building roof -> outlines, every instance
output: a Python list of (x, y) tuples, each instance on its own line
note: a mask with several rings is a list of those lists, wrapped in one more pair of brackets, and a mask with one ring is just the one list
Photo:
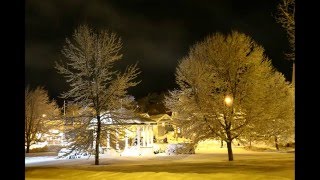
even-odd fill
[(150, 118), (158, 123), (167, 122), (173, 121), (172, 120), (172, 118), (167, 114), (157, 114), (159, 115), (154, 115), (150, 116)]
[[(149, 124), (147, 125), (153, 124), (153, 125), (157, 124), (157, 122), (148, 117), (143, 114), (139, 115), (128, 114), (124, 112), (122, 113), (118, 113), (116, 116), (116, 118), (111, 117), (111, 114), (109, 113), (104, 113), (101, 117), (101, 121), (102, 125), (142, 125)], [(91, 124), (95, 124), (97, 121), (96, 117), (91, 120)]]

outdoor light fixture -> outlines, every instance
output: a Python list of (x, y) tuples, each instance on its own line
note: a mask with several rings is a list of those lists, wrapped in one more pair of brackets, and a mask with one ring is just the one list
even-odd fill
[(225, 104), (228, 106), (232, 105), (233, 100), (232, 97), (227, 95), (224, 100)]

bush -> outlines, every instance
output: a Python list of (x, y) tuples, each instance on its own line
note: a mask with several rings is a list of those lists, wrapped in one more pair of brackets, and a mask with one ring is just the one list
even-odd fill
[(31, 153), (46, 152), (58, 152), (65, 146), (57, 145), (44, 145), (46, 146), (35, 148), (33, 148), (28, 151)]
[(166, 132), (170, 132), (175, 130), (174, 129), (172, 125), (166, 125), (165, 128)]
[(167, 148), (167, 144), (157, 144), (155, 143), (153, 148), (154, 152), (154, 154), (163, 153), (165, 153)]
[(252, 147), (248, 146), (244, 146), (244, 149), (252, 151), (263, 152), (272, 151), (270, 150), (274, 151), (274, 149), (270, 147), (264, 147), (250, 146)]
[(29, 150), (30, 153), (34, 153), (43, 152), (48, 152), (48, 146), (43, 146), (45, 147), (38, 148), (34, 148)]
[(195, 154), (195, 145), (192, 143), (179, 143), (177, 144), (170, 144), (168, 145), (166, 153), (169, 155), (174, 154)]
[(49, 145), (48, 147), (48, 151), (51, 152), (58, 152), (65, 146), (57, 145)]
[(286, 146), (287, 147), (295, 148), (295, 142), (290, 142), (292, 143), (287, 143)]
[(165, 150), (161, 149), (157, 149), (159, 150), (154, 150), (154, 154), (163, 153), (165, 153)]

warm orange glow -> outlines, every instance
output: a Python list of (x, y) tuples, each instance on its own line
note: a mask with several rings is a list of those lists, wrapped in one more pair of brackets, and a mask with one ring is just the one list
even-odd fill
[(228, 96), (226, 96), (224, 101), (227, 106), (230, 106), (232, 103), (233, 102), (232, 97)]
[(46, 118), (46, 114), (42, 114), (43, 119), (45, 116)]

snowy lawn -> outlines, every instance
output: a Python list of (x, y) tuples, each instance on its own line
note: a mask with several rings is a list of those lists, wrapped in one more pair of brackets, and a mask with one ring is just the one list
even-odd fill
[(101, 180), (106, 179), (158, 179), (202, 179), (244, 179), (248, 180), (255, 179), (294, 179), (294, 153), (262, 152), (254, 152), (248, 151), (238, 148), (234, 148), (234, 161), (230, 163), (227, 159), (227, 151), (225, 148), (217, 149), (213, 152), (203, 151), (199, 151), (192, 155), (155, 156), (141, 157), (113, 157), (102, 155), (99, 166), (94, 165), (94, 158), (86, 159), (64, 160), (60, 160), (37, 163), (26, 164), (25, 172), (27, 180), (40, 179), (97, 179)]

